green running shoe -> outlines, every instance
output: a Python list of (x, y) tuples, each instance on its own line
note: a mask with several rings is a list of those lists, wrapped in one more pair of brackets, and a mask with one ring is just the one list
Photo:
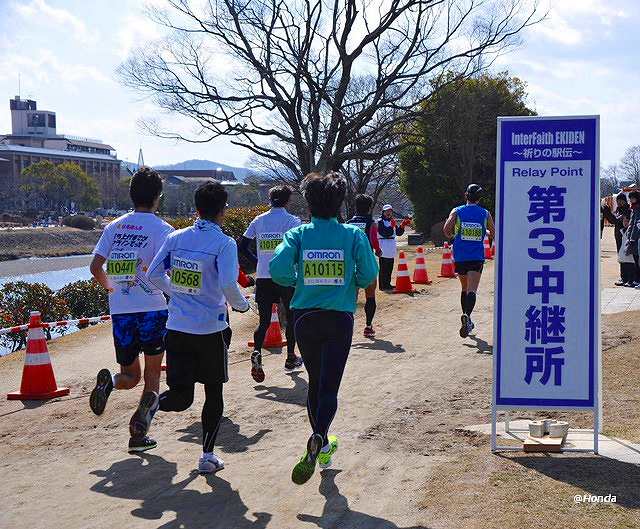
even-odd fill
[(336, 452), (338, 448), (338, 438), (332, 434), (328, 436), (329, 451), (325, 452), (321, 450), (317, 457), (319, 468), (325, 469), (331, 467), (332, 463), (332, 457)]
[(294, 467), (292, 473), (292, 480), (296, 485), (301, 485), (307, 482), (311, 477), (315, 471), (316, 462), (323, 443), (322, 436), (318, 434), (313, 434), (309, 439), (307, 445), (307, 450), (298, 463)]

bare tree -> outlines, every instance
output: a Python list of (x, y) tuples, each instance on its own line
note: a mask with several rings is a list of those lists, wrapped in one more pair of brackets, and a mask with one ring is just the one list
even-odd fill
[(621, 176), (627, 183), (634, 183), (640, 187), (640, 145), (636, 145), (628, 148), (622, 158), (619, 165)]
[[(166, 0), (166, 8), (149, 7), (149, 16), (168, 31), (167, 37), (134, 52), (118, 70), (123, 83), (151, 97), (162, 109), (188, 117), (198, 126), (192, 135), (183, 133), (152, 120), (143, 123), (154, 135), (203, 143), (224, 135), (297, 180), (311, 170), (337, 170), (350, 162), (378, 160), (397, 153), (404, 142), (388, 141), (388, 136), (399, 135), (416, 115), (418, 103), (434, 92), (428, 80), (448, 70), (471, 76), (491, 64), (495, 57), (517, 43), (520, 31), (538, 21), (536, 4), (525, 0)], [(219, 66), (222, 53), (228, 61), (226, 69)]]
[(618, 164), (614, 164), (601, 168), (601, 177), (600, 182), (601, 196), (604, 197), (613, 195), (619, 192), (621, 186), (620, 177), (620, 169)]

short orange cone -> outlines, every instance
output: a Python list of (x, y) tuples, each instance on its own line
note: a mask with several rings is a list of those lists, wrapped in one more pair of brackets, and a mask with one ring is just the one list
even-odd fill
[(422, 246), (417, 247), (417, 252), (415, 262), (415, 266), (413, 276), (413, 283), (420, 284), (426, 284), (428, 285), (432, 283), (429, 279), (424, 256), (424, 250)]
[(489, 241), (488, 235), (485, 234), (484, 241), (483, 240), (484, 248), (484, 258), (487, 259), (493, 259), (493, 255), (491, 247)]
[(27, 337), (27, 344), (20, 391), (7, 394), (8, 400), (45, 400), (70, 394), (68, 388), (58, 388), (49, 355), (46, 340), (42, 326), (40, 312), (31, 312)]
[(397, 272), (396, 277), (396, 283), (395, 287), (393, 291), (394, 294), (401, 293), (411, 293), (416, 292), (412, 285), (408, 269), (405, 253), (402, 250), (399, 254), (399, 260)]
[[(285, 347), (287, 344), (286, 340), (282, 340), (282, 332), (278, 316), (278, 305), (274, 303), (272, 306), (271, 322), (267, 330), (263, 344), (263, 348), (268, 349)], [(247, 343), (251, 347), (255, 346), (255, 342), (251, 341)], [(287, 323), (291, 325), (291, 322)]]
[(442, 256), (441, 272), (439, 277), (448, 278), (455, 278), (456, 276), (452, 253), (448, 243), (446, 241), (444, 244), (444, 250)]

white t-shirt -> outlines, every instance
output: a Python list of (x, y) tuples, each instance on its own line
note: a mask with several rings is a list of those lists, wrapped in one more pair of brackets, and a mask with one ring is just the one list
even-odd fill
[(105, 229), (93, 252), (107, 259), (106, 270), (114, 292), (109, 295), (110, 314), (119, 314), (154, 311), (168, 309), (163, 293), (149, 282), (146, 276), (146, 272), (153, 258), (165, 241), (167, 235), (174, 231), (172, 227), (153, 213), (130, 212), (111, 222)]
[(256, 246), (258, 261), (256, 273), (256, 278), (271, 278), (269, 270), (269, 263), (276, 248), (283, 239), (284, 233), (293, 228), (298, 226), (302, 223), (299, 218), (287, 212), (285, 208), (278, 208), (274, 207), (269, 211), (258, 216), (251, 222), (243, 236), (252, 239), (256, 239)]

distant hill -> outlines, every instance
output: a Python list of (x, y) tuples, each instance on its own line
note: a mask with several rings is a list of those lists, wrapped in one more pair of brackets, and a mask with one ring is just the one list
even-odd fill
[(238, 180), (244, 180), (248, 175), (252, 173), (252, 170), (245, 168), (240, 168), (208, 160), (200, 160), (194, 159), (174, 164), (154, 166), (156, 169), (169, 170), (173, 169), (178, 170), (207, 170), (220, 168), (224, 170), (232, 171)]

